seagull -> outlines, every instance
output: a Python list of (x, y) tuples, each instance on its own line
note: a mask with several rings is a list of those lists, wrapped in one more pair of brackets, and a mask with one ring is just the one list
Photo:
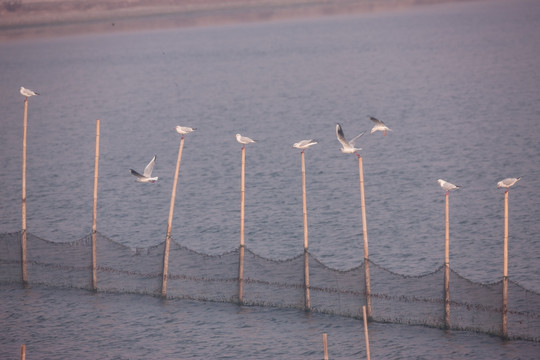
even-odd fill
[(356, 136), (352, 139), (349, 141), (346, 140), (345, 136), (340, 124), (336, 124), (336, 133), (338, 141), (342, 144), (342, 148), (339, 150), (343, 153), (350, 154), (355, 153), (359, 158), (360, 156), (355, 152), (363, 149), (360, 148), (355, 148), (354, 146), (354, 142), (365, 133), (365, 131)]
[(176, 131), (183, 136), (182, 137), (183, 139), (184, 135), (192, 132), (196, 130), (196, 128), (186, 127), (180, 126), (176, 126)]
[(507, 178), (497, 183), (497, 188), (502, 188), (500, 187), (506, 188), (506, 192), (507, 192), (509, 188), (515, 184), (515, 183), (521, 179), (521, 177), (517, 177), (519, 178)]
[(293, 143), (293, 148), (297, 148), (302, 150), (302, 153), (308, 148), (313, 145), (317, 144), (319, 142), (312, 140), (314, 139), (310, 139), (308, 140), (301, 140), (301, 141), (294, 144)]
[(27, 89), (21, 86), (20, 89), (20, 93), (27, 98), (35, 95), (39, 95), (38, 91)]
[(130, 168), (130, 173), (137, 178), (136, 181), (138, 182), (149, 183), (147, 182), (155, 183), (158, 179), (158, 177), (151, 177), (152, 172), (155, 164), (157, 156), (155, 155), (145, 168), (143, 173), (142, 175), (134, 170)]
[(251, 143), (255, 143), (256, 141), (248, 137), (240, 135), (241, 134), (236, 134), (236, 140), (245, 147), (245, 145)]
[(370, 120), (375, 124), (373, 128), (371, 129), (370, 134), (372, 134), (377, 131), (383, 131), (383, 133), (385, 136), (387, 131), (392, 131), (391, 129), (386, 126), (383, 122), (374, 117), (370, 116), (369, 115)]
[(443, 190), (445, 190), (447, 195), (449, 192), (449, 191), (461, 188), (461, 186), (452, 184), (452, 183), (446, 181), (441, 179), (439, 179), (437, 180)]

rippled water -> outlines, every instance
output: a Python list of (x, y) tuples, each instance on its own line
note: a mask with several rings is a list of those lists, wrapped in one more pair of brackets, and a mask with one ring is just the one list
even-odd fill
[[(330, 359), (342, 359), (365, 358), (365, 343), (362, 321), (319, 314), (309, 314), (295, 310), (235, 306), (231, 304), (164, 300), (154, 297), (135, 295), (94, 294), (77, 290), (40, 289), (18, 290), (0, 288), (1, 303), (0, 312), (3, 331), (0, 340), (0, 356), (5, 359), (15, 359), (22, 339), (26, 342), (27, 358), (52, 359), (154, 359), (158, 358), (179, 359), (323, 359), (322, 333), (327, 333)], [(476, 333), (455, 331), (449, 332), (425, 327), (371, 323), (369, 327), (370, 352), (373, 359), (434, 359), (535, 359), (540, 347), (538, 343), (519, 341), (503, 342), (499, 338)]]
[[(349, 137), (372, 127), (367, 115), (379, 117), (394, 130), (386, 136), (379, 134), (361, 137), (371, 260), (399, 273), (416, 275), (432, 271), (442, 264), (444, 235), (444, 194), (435, 180), (442, 178), (464, 187), (451, 195), (451, 267), (473, 281), (492, 282), (502, 278), (503, 192), (495, 184), (504, 177), (524, 177), (510, 192), (510, 278), (535, 291), (540, 291), (539, 202), (535, 191), (540, 185), (540, 89), (539, 44), (540, 3), (521, 0), (442, 5), (405, 11), (299, 21), (23, 41), (0, 44), (0, 102), (2, 130), (0, 134), (0, 232), (20, 230), (20, 172), (23, 99), (18, 93), (19, 85), (38, 89), (42, 94), (29, 100), (28, 167), (28, 231), (52, 241), (73, 241), (91, 231), (95, 120), (101, 119), (98, 231), (133, 248), (151, 246), (164, 240), (179, 139), (173, 128), (178, 124), (199, 128), (185, 140), (172, 233), (178, 243), (204, 253), (221, 253), (236, 248), (239, 242), (240, 192), (240, 147), (233, 137), (238, 132), (261, 141), (247, 147), (246, 180), (246, 246), (262, 256), (281, 259), (301, 254), (303, 243), (300, 156), (291, 144), (305, 138), (317, 138), (320, 143), (306, 152), (310, 251), (328, 265), (343, 270), (359, 265), (363, 257), (357, 158), (339, 153), (334, 124), (339, 121)], [(315, 342), (323, 325), (356, 321), (315, 316), (305, 319), (300, 313), (261, 309), (240, 310), (231, 305), (190, 304), (185, 306), (201, 317), (201, 331), (215, 331), (208, 324), (214, 317), (241, 316), (242, 321), (256, 322), (259, 315), (276, 326), (267, 336), (277, 342), (292, 322), (316, 323)], [(155, 300), (129, 296), (86, 296), (84, 302), (102, 298), (107, 306), (144, 307), (127, 313), (121, 329), (153, 312), (183, 311)], [(412, 331), (420, 339), (409, 349), (410, 338), (398, 345), (393, 357), (428, 356), (422, 349), (434, 338), (463, 340), (459, 334), (446, 335), (435, 330), (374, 324), (383, 334)], [(155, 184), (135, 184), (128, 169), (142, 170), (155, 153), (159, 160), (153, 173), (161, 179)], [(14, 295), (43, 314), (47, 306), (35, 298), (14, 290)], [(147, 332), (146, 324), (122, 335), (120, 348)], [(58, 321), (53, 325), (78, 331), (77, 320)], [(478, 346), (493, 341), (504, 354), (506, 348), (496, 339), (478, 336)], [(260, 359), (270, 347), (262, 344), (251, 351)], [(66, 296), (44, 291), (59, 303)], [(237, 357), (236, 347), (222, 340)], [(338, 349), (341, 354), (349, 350), (346, 343)], [(177, 351), (163, 346), (163, 355)], [(188, 329), (174, 322), (179, 333)], [(454, 359), (465, 356), (458, 349)], [(297, 357), (311, 357), (301, 352)]]

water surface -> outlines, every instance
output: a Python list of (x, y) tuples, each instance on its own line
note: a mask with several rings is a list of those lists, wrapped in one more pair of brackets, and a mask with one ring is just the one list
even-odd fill
[[(2, 110), (0, 140), (0, 232), (20, 231), (21, 148), (23, 99), (17, 92), (20, 86), (38, 89), (42, 94), (29, 100), (28, 161), (28, 231), (49, 240), (64, 242), (80, 238), (91, 232), (95, 120), (101, 119), (98, 231), (130, 247), (148, 247), (164, 241), (179, 138), (173, 129), (178, 124), (199, 128), (185, 139), (172, 234), (178, 243), (200, 252), (218, 254), (238, 247), (240, 206), (240, 146), (233, 137), (238, 132), (261, 141), (247, 148), (246, 181), (246, 245), (255, 253), (278, 260), (301, 254), (303, 243), (300, 154), (290, 146), (303, 138), (317, 138), (320, 143), (306, 152), (308, 209), (310, 251), (326, 264), (342, 270), (358, 266), (364, 259), (356, 156), (340, 154), (334, 126), (339, 121), (349, 138), (371, 127), (367, 115), (377, 116), (394, 130), (386, 136), (379, 133), (361, 138), (365, 184), (370, 260), (400, 274), (417, 275), (433, 271), (442, 264), (444, 240), (444, 194), (435, 180), (442, 178), (464, 187), (451, 195), (451, 267), (466, 278), (480, 282), (498, 282), (502, 273), (503, 191), (495, 188), (502, 178), (524, 176), (510, 192), (510, 278), (538, 293), (540, 209), (535, 189), (540, 186), (540, 98), (540, 45), (535, 36), (540, 30), (540, 6), (536, 1), (521, 0), (440, 5), (404, 11), (286, 22), (32, 40), (0, 44), (0, 106)], [(129, 174), (130, 167), (141, 171), (155, 153), (159, 160), (153, 173), (161, 179), (155, 184), (138, 184)], [(127, 308), (155, 300), (126, 297)], [(280, 317), (281, 312), (260, 310), (265, 316)], [(424, 336), (432, 330), (404, 328)], [(418, 342), (418, 349), (432, 341), (424, 338)], [(286, 314), (283, 327), (291, 325)], [(45, 309), (36, 302), (37, 312)], [(68, 326), (60, 320), (55, 326)]]

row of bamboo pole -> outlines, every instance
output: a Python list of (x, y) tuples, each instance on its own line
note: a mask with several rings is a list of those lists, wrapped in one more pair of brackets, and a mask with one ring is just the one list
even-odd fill
[[(28, 283), (26, 243), (27, 242), (26, 205), (26, 172), (28, 113), (28, 97), (25, 97), (24, 104), (23, 129), (22, 184), (22, 202), (21, 207), (22, 215), (21, 248), (22, 283), (26, 287)], [(358, 158), (364, 250), (365, 282), (365, 300), (364, 317), (368, 319), (372, 317), (367, 225), (365, 203), (363, 167), (362, 157), (357, 154)], [(181, 161), (184, 142), (184, 134), (181, 137), (172, 191), (167, 228), (163, 261), (163, 273), (161, 295), (166, 298), (169, 255), (172, 223), (179, 170)], [(96, 138), (93, 207), (92, 236), (92, 289), (97, 292), (97, 272), (96, 245), (97, 223), (97, 202), (100, 126), (99, 118), (96, 122)], [(306, 311), (310, 310), (310, 296), (308, 250), (308, 229), (306, 191), (306, 175), (304, 150), (301, 154), (302, 184), (303, 219), (304, 231), (304, 268), (305, 306)], [(245, 167), (246, 149), (244, 144), (242, 148), (241, 175), (241, 204), (240, 243), (238, 281), (238, 303), (243, 304), (243, 278), (245, 238), (244, 234), (245, 204)], [(507, 337), (508, 287), (508, 191), (505, 191), (504, 204), (504, 244), (503, 267), (503, 291), (502, 324), (501, 332), (503, 337)], [(450, 328), (449, 258), (449, 196), (446, 192), (445, 201), (445, 247), (444, 268), (445, 274), (444, 279), (445, 327)]]

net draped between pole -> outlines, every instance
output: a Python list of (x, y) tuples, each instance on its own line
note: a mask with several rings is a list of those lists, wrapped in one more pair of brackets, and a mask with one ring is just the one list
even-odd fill
[[(444, 292), (440, 289), (444, 279), (444, 265), (431, 273), (418, 276), (406, 276), (394, 273), (370, 261), (371, 281), (372, 321), (420, 325), (444, 328)], [(238, 271), (239, 249), (219, 255), (209, 255), (196, 252), (180, 245), (171, 239), (167, 297), (173, 298), (238, 303)], [(98, 232), (97, 263), (98, 291), (121, 293), (132, 293), (160, 296), (164, 242), (148, 248), (130, 248), (116, 242)], [(92, 290), (91, 247), (91, 234), (69, 243), (51, 242), (27, 232), (27, 266), (29, 286), (44, 286)], [(243, 304), (304, 310), (304, 255), (300, 248), (298, 256), (283, 260), (265, 259), (246, 248)], [(309, 259), (311, 311), (362, 319), (362, 307), (366, 305), (364, 265), (345, 271), (333, 270), (308, 252)], [(450, 286), (452, 290), (450, 328), (501, 335), (502, 293), (502, 281), (491, 284), (481, 284), (470, 281), (451, 269), (450, 274)], [(509, 281), (507, 338), (540, 341), (540, 294), (526, 289), (513, 281)], [(7, 286), (21, 283), (21, 232), (0, 234), (0, 284)]]

